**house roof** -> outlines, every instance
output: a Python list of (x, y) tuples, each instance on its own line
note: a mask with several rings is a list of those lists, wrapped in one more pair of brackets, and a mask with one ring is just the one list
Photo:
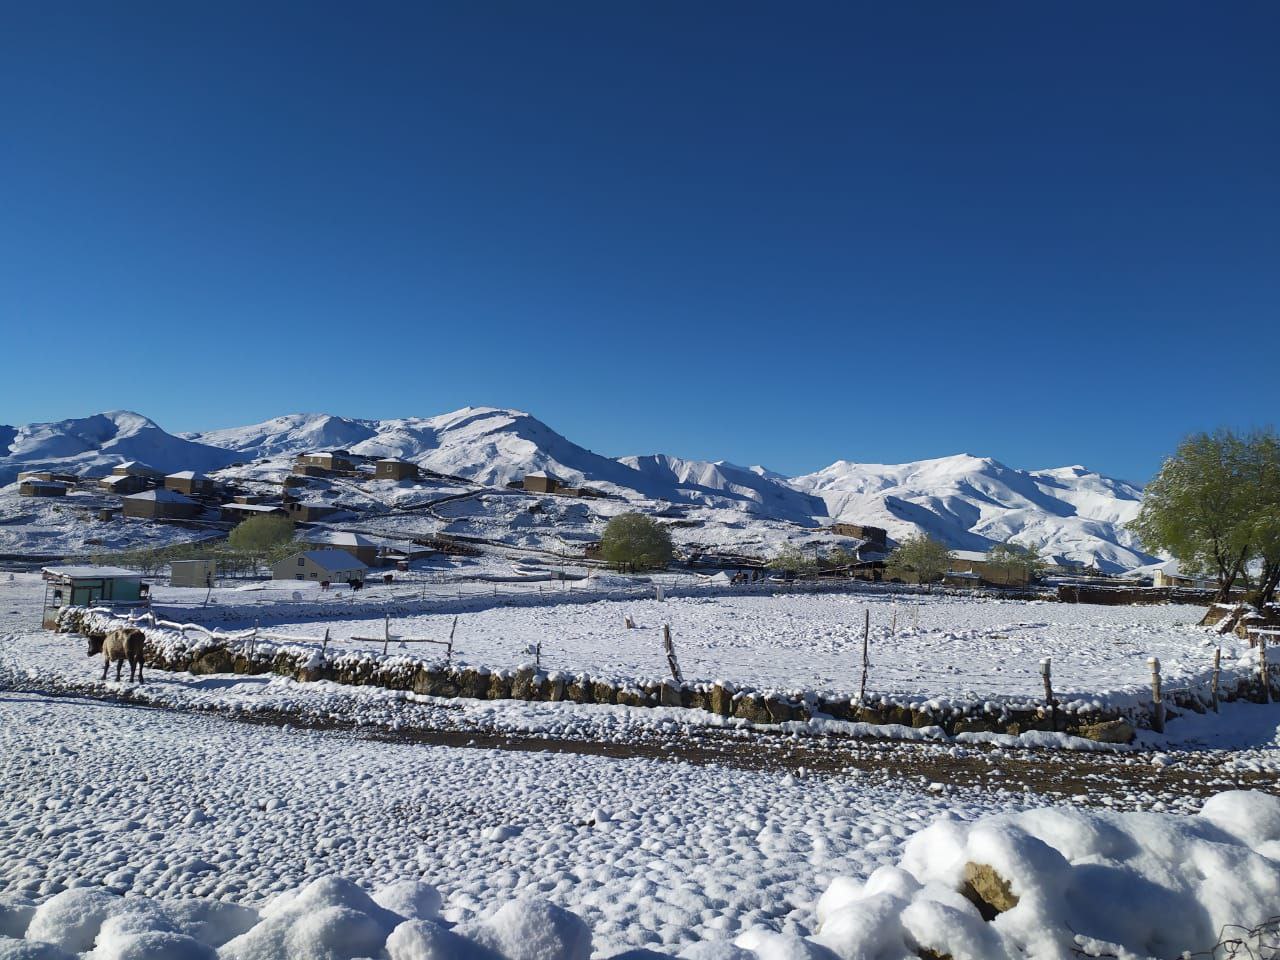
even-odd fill
[(131, 460), (116, 465), (115, 470), (137, 471), (139, 473), (146, 473), (154, 475), (160, 475), (160, 471), (141, 461)]
[(379, 546), (376, 542), (358, 533), (345, 531), (320, 531), (304, 533), (297, 538), (303, 543), (324, 544), (357, 547), (374, 547)]
[(349, 553), (341, 550), (333, 549), (329, 550), (315, 550), (305, 551), (288, 559), (292, 560), (299, 556), (304, 557), (323, 569), (334, 573), (342, 572), (367, 571), (368, 567)]
[(381, 464), (400, 464), (413, 466), (414, 464), (410, 461), (399, 458), (392, 457), (388, 457), (377, 460), (376, 463)]
[(192, 504), (197, 502), (179, 492), (163, 489), (156, 489), (127, 496), (123, 499), (138, 501), (154, 500), (158, 502)]
[(140, 580), (143, 576), (139, 572), (120, 567), (85, 565), (55, 565), (42, 568), (42, 573), (58, 578), (69, 579), (94, 579), (99, 578), (136, 579)]
[(204, 475), (192, 470), (186, 470), (166, 475), (166, 479), (203, 479)]
[(233, 502), (221, 504), (221, 509), (225, 510), (255, 512), (260, 513), (283, 512), (283, 508), (279, 505), (265, 504), (250, 504)]
[(114, 475), (103, 478), (100, 482), (107, 485), (112, 486), (122, 483), (135, 478), (128, 476), (117, 476)]
[(32, 479), (28, 478), (20, 481), (21, 486), (40, 488), (46, 488), (67, 489), (68, 484), (63, 482)]

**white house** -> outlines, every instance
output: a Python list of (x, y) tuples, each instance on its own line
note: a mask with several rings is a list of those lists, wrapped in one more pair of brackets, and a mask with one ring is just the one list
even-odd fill
[(307, 550), (277, 562), (271, 567), (274, 580), (302, 580), (316, 582), (332, 582), (365, 581), (369, 569), (364, 563), (345, 551), (336, 549)]

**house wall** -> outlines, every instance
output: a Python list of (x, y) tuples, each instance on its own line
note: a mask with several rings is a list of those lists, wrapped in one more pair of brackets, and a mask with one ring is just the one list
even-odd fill
[(556, 492), (557, 486), (557, 482), (554, 478), (544, 477), (525, 476), (523, 479), (523, 485), (525, 490), (530, 492), (545, 493), (552, 493)]
[(353, 578), (363, 580), (366, 572), (357, 568), (347, 571), (330, 571), (320, 566), (309, 558), (300, 555), (282, 560), (272, 566), (273, 580), (302, 580), (312, 582), (344, 582)]
[(174, 478), (166, 477), (164, 484), (165, 488), (190, 496), (202, 494), (212, 488), (212, 484), (207, 478)]
[(26, 483), (20, 484), (19, 493), (22, 496), (33, 497), (60, 497), (65, 496), (67, 491), (66, 487), (60, 486), (48, 486), (38, 482), (33, 483)]
[(195, 587), (205, 587), (211, 584), (216, 576), (216, 561), (212, 560), (173, 561), (170, 566), (171, 576), (170, 582), (172, 586)]
[(406, 462), (384, 463), (378, 461), (375, 465), (375, 479), (389, 479), (398, 481), (406, 479), (415, 479), (419, 477), (419, 469), (416, 464)]
[(194, 504), (168, 503), (152, 500), (134, 500), (126, 498), (122, 501), (124, 515), (128, 517), (158, 519), (188, 519), (197, 515), (200, 511), (199, 506)]

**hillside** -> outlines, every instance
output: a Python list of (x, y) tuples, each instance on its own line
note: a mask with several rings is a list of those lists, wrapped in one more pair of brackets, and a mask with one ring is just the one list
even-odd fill
[(981, 550), (1010, 539), (1038, 547), (1042, 552), (1116, 571), (1152, 562), (1123, 526), (1140, 508), (1141, 489), (1077, 466), (1037, 471), (1016, 470), (993, 459), (962, 455), (902, 464), (862, 464), (841, 460), (815, 473), (790, 479), (765, 469), (658, 454), (611, 458), (581, 447), (524, 411), (469, 406), (443, 415), (379, 420), (346, 418), (324, 413), (283, 415), (257, 424), (173, 436), (140, 414), (116, 411), (82, 419), (0, 429), (0, 484), (11, 482), (20, 469), (43, 468), (101, 475), (123, 460), (140, 459), (162, 470), (215, 470), (234, 462), (254, 462), (236, 475), (279, 475), (294, 454), (310, 450), (343, 448), (369, 457), (402, 457), (433, 471), (500, 488), (534, 471), (548, 471), (570, 484), (591, 486), (617, 499), (643, 505), (677, 504), (696, 511), (726, 543), (777, 543), (779, 529), (814, 529), (835, 519), (884, 526), (895, 539), (923, 530), (955, 549)]

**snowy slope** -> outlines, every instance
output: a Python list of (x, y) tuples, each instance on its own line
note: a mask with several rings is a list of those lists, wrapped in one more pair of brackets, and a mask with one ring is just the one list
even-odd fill
[(994, 544), (1012, 540), (1037, 547), (1042, 553), (1060, 555), (1114, 571), (1149, 563), (1153, 558), (1139, 549), (1136, 539), (1123, 526), (1141, 507), (1141, 489), (1076, 466), (1032, 472), (1013, 469), (992, 459), (961, 455), (894, 465), (838, 462), (818, 472), (791, 480), (794, 488), (822, 497), (830, 517), (884, 526), (895, 539), (922, 531), (957, 549), (984, 550)]
[(206, 471), (225, 466), (239, 457), (235, 453), (172, 435), (144, 416), (128, 411), (110, 411), (89, 417), (14, 427), (0, 425), (0, 486), (7, 485), (23, 470), (44, 469), (87, 475), (104, 475), (121, 462), (138, 460), (165, 472), (187, 469)]

